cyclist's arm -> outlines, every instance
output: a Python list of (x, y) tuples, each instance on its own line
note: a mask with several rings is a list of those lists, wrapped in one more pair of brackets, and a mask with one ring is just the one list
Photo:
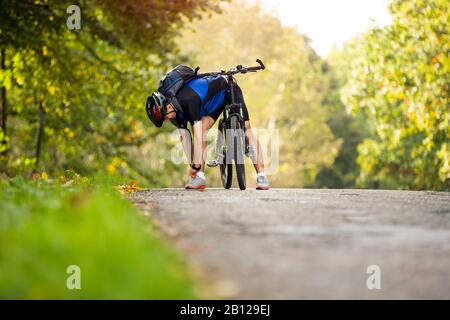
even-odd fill
[[(184, 87), (177, 96), (178, 100), (183, 107), (184, 115), (186, 120), (191, 124), (192, 128), (192, 134), (194, 142), (192, 144), (191, 155), (192, 159), (191, 164), (202, 165), (203, 163), (203, 156), (202, 156), (204, 148), (203, 145), (202, 128), (202, 124), (200, 112), (201, 104), (201, 99), (195, 91), (188, 87)], [(189, 151), (186, 147), (185, 150)], [(190, 160), (190, 157), (187, 158)]]
[(192, 125), (193, 131), (194, 140), (193, 147), (193, 155), (192, 159), (194, 165), (199, 166), (199, 165), (203, 166), (203, 162), (204, 146), (203, 128), (202, 121), (197, 121)]
[(191, 164), (192, 160), (192, 146), (193, 148), (192, 141), (192, 137), (190, 132), (188, 129), (180, 128), (179, 129), (180, 137), (184, 152), (186, 156), (188, 163)]

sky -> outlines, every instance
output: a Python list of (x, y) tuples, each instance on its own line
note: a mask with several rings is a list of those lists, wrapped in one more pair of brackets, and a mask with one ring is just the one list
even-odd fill
[(300, 32), (307, 35), (313, 42), (313, 46), (317, 53), (323, 57), (330, 51), (335, 43), (338, 47), (358, 33), (363, 32), (373, 25), (383, 26), (391, 22), (387, 7), (390, 0), (260, 0), (265, 7), (276, 14), (284, 25), (292, 26), (296, 26)]

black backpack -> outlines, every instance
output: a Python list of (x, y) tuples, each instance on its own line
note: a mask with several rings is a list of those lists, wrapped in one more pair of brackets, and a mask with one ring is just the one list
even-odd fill
[(177, 92), (188, 82), (193, 79), (197, 77), (197, 73), (200, 68), (198, 67), (194, 69), (190, 67), (183, 65), (178, 65), (173, 69), (166, 74), (161, 80), (159, 85), (158, 90), (174, 107), (176, 111), (182, 111), (179, 103), (176, 98)]

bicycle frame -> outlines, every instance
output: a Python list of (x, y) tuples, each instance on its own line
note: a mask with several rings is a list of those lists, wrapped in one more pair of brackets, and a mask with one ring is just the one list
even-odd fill
[[(233, 116), (237, 117), (238, 120), (245, 136), (246, 131), (243, 114), (242, 103), (236, 103), (235, 99), (234, 88), (235, 82), (237, 83), (235, 79), (232, 75), (228, 75), (227, 79), (229, 85), (228, 90), (230, 90), (231, 99), (231, 103), (226, 105), (224, 110), (222, 114), (222, 120), (226, 125), (226, 129), (230, 129), (230, 121)], [(247, 146), (247, 142), (245, 142), (245, 147)]]
[[(238, 84), (233, 75), (239, 73), (244, 74), (250, 72), (255, 72), (259, 70), (264, 70), (265, 66), (261, 60), (257, 58), (256, 62), (260, 65), (255, 67), (243, 67), (241, 64), (227, 71), (222, 70), (219, 72), (214, 72), (208, 73), (198, 74), (199, 77), (208, 76), (217, 76), (221, 75), (227, 77), (228, 87), (231, 97), (231, 103), (226, 105), (224, 110), (222, 114), (222, 118), (219, 123), (219, 127), (224, 121), (226, 129), (230, 129), (230, 122), (232, 117), (236, 117), (240, 124), (240, 126), (243, 131), (244, 137), (246, 136), (246, 131), (243, 113), (242, 105), (235, 102), (234, 85)], [(248, 144), (247, 139), (244, 139), (244, 150), (247, 151), (248, 149)]]

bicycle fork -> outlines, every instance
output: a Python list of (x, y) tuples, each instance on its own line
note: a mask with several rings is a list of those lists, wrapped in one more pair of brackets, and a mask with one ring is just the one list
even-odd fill
[(227, 130), (226, 129), (226, 125), (224, 129), (225, 130), (221, 130), (221, 126), (225, 125), (224, 124), (223, 118), (219, 123), (219, 127), (217, 139), (216, 144), (215, 156), (214, 158), (207, 161), (207, 166), (209, 167), (213, 167), (218, 166), (218, 165), (223, 163), (224, 159), (224, 154), (226, 154), (227, 149), (225, 145), (223, 143), (223, 136), (222, 132)]

